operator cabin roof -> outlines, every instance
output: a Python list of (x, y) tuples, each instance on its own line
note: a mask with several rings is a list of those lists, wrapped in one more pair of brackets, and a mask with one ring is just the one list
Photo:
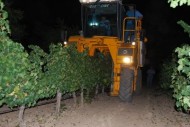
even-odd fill
[(102, 2), (106, 2), (119, 1), (123, 1), (121, 0), (79, 0), (81, 4), (82, 3), (89, 3)]

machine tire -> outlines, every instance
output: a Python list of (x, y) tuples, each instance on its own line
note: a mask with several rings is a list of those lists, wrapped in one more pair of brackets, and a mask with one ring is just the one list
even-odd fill
[(135, 94), (138, 95), (141, 93), (142, 89), (142, 70), (140, 69), (138, 69), (137, 73), (136, 86)]
[(133, 88), (133, 87), (134, 71), (128, 68), (122, 68), (121, 70), (120, 81), (119, 96), (119, 98), (123, 101), (128, 102), (132, 102)]

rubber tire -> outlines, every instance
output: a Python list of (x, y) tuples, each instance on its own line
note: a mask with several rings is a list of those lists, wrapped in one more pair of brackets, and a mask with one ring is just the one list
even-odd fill
[(136, 86), (135, 94), (137, 95), (141, 94), (142, 90), (142, 70), (140, 69), (138, 69), (137, 73)]
[(119, 94), (119, 98), (122, 100), (120, 101), (128, 102), (132, 102), (133, 88), (133, 87), (134, 71), (128, 68), (123, 68), (121, 69), (120, 80), (120, 85)]

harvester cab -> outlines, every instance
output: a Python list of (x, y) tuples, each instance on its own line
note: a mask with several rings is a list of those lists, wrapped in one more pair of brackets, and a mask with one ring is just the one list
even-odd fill
[[(120, 4), (116, 2), (97, 2), (99, 3), (87, 4), (82, 4), (81, 8), (82, 16), (82, 28), (84, 33), (84, 37), (103, 36), (108, 36), (119, 37), (119, 39), (121, 39), (122, 25), (122, 11), (121, 4)], [(110, 23), (108, 24), (110, 28), (108, 29), (103, 29), (102, 26), (102, 18), (104, 18)], [(109, 30), (110, 31), (110, 35), (104, 33), (106, 33), (105, 30)]]
[[(144, 43), (142, 39), (142, 35), (141, 20), (134, 17), (126, 17), (126, 9), (125, 5), (123, 5), (121, 0), (80, 0), (81, 6), (81, 19), (82, 33), (81, 35), (71, 36), (69, 38), (68, 43), (77, 43), (77, 51), (82, 52), (88, 48), (90, 57), (94, 55), (97, 50), (103, 53), (109, 52), (112, 58), (113, 62), (113, 82), (110, 95), (113, 96), (119, 96), (121, 100), (126, 101), (130, 101), (134, 92), (140, 92), (142, 86), (141, 83), (142, 79), (141, 68), (144, 64), (144, 55), (145, 57)], [(132, 29), (127, 28), (127, 22), (131, 20), (134, 24), (134, 28)], [(127, 35), (130, 36), (126, 38), (126, 33), (131, 33)], [(102, 20), (105, 20), (103, 25)], [(133, 39), (129, 39), (132, 37), (133, 35)]]

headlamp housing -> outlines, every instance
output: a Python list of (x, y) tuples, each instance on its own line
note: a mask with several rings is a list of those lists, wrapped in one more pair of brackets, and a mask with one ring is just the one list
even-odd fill
[[(84, 4), (87, 3), (94, 3), (98, 1), (96, 0), (79, 0), (79, 2)], [(101, 0), (98, 2), (107, 2), (118, 1), (122, 1), (120, 0)]]
[(123, 63), (126, 64), (132, 64), (133, 60), (132, 61), (132, 56), (127, 56), (123, 58)]

